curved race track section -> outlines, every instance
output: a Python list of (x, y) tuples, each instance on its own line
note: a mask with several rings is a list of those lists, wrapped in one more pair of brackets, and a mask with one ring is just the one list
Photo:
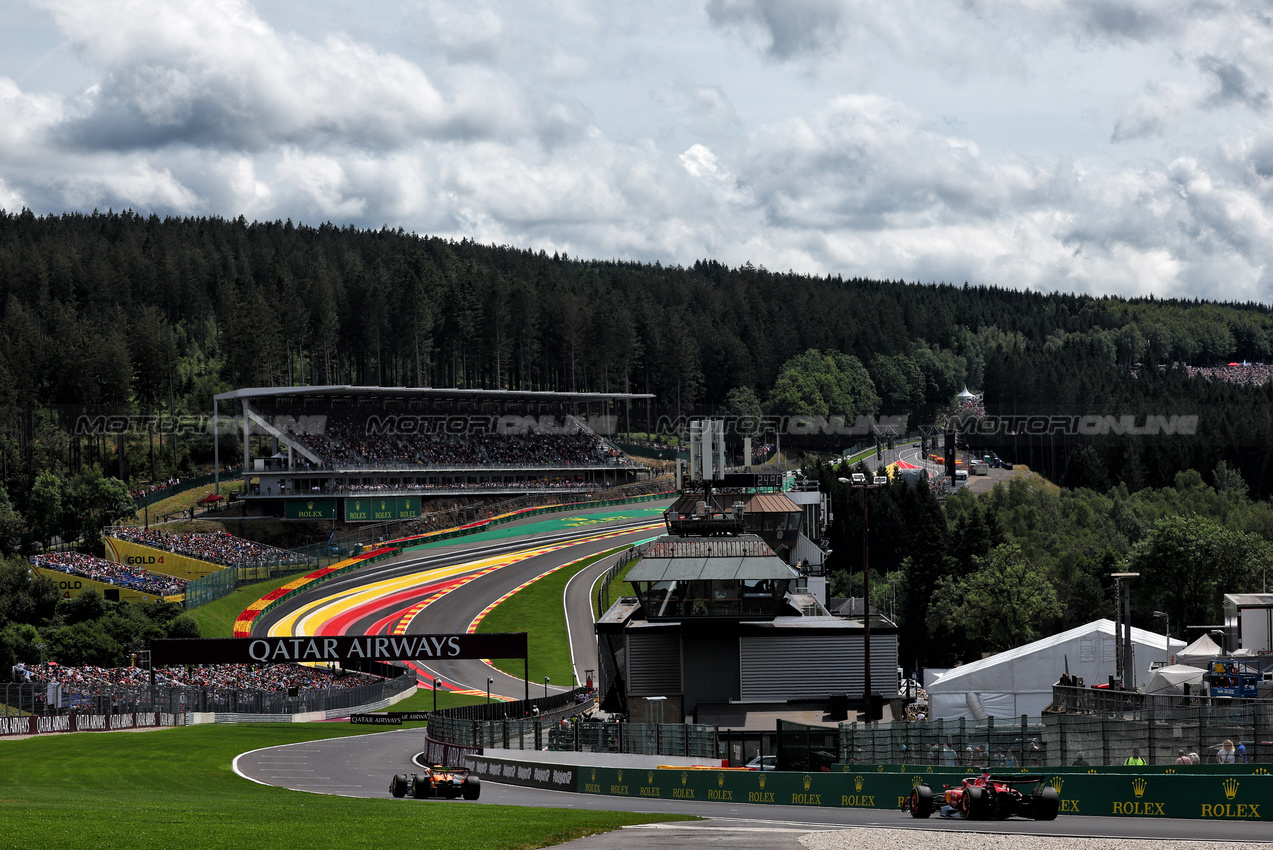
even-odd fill
[[(551, 521), (522, 521), (530, 536), (492, 540), (468, 540), (418, 551), (370, 566), (300, 593), (259, 621), (253, 631), (273, 635), (464, 633), (491, 603), (554, 569), (604, 551), (645, 540), (662, 533), (662, 503), (643, 503), (628, 509), (554, 516)], [(413, 665), (423, 677), (440, 678), (448, 689), (485, 694), (487, 677), (494, 679), (491, 694), (516, 699), (526, 696), (527, 684), (523, 679), (509, 676), (477, 659)], [(571, 632), (591, 630), (590, 594), (575, 593)], [(568, 690), (566, 682), (550, 690)], [(575, 642), (586, 650), (586, 639)], [(577, 674), (582, 679), (584, 662)]]

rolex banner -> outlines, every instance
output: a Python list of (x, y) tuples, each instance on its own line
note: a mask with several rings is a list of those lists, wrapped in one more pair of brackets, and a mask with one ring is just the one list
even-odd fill
[[(946, 784), (958, 784), (967, 774), (934, 773), (930, 767), (916, 767), (904, 774), (882, 766), (853, 765), (834, 772), (750, 771), (691, 768), (657, 769), (503, 763), (499, 760), (469, 756), (471, 764), (490, 779), (511, 784), (539, 786), (557, 770), (563, 779), (572, 768), (577, 791), (584, 794), (696, 801), (845, 808), (900, 809), (915, 784), (927, 783), (939, 798)], [(1273, 820), (1273, 775), (1258, 772), (1235, 775), (1201, 774), (1053, 773), (1041, 768), (1027, 771), (1058, 792), (1061, 818), (1069, 814), (1123, 817), (1247, 820)]]
[(344, 518), (346, 522), (382, 522), (418, 518), (420, 514), (420, 497), (388, 497), (361, 496), (344, 498)]
[(394, 636), (326, 636), (194, 639), (156, 639), (151, 642), (152, 662), (158, 666), (221, 663), (250, 664), (300, 662), (336, 663), (354, 661), (426, 660), (488, 658), (527, 658), (527, 633), (493, 633), (489, 634), (425, 634)]

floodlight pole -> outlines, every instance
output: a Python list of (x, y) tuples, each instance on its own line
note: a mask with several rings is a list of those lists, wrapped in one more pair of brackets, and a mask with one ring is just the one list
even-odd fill
[(1162, 616), (1165, 620), (1165, 666), (1170, 666), (1171, 662), (1170, 645), (1169, 612), (1153, 611), (1155, 617)]
[(1122, 592), (1121, 579), (1131, 579), (1139, 576), (1139, 572), (1118, 572), (1109, 574), (1116, 580), (1116, 625), (1121, 622), (1121, 634), (1115, 636), (1121, 644), (1118, 656), (1118, 675), (1123, 688), (1127, 690), (1135, 690), (1135, 675), (1131, 639), (1130, 612), (1130, 584), (1124, 599)]
[(869, 526), (867, 490), (874, 489), (879, 485), (863, 483), (853, 483), (849, 478), (840, 478), (839, 481), (846, 484), (852, 489), (862, 490), (863, 510), (863, 572), (864, 594), (863, 638), (864, 658), (864, 682), (863, 705), (865, 722), (869, 724), (872, 720), (871, 658), (870, 635), (870, 591), (869, 568)]

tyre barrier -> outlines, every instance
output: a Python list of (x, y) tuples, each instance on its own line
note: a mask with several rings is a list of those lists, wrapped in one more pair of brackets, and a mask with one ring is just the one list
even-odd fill
[[(611, 767), (545, 763), (469, 755), (465, 760), (473, 775), (506, 784), (608, 796), (799, 806), (902, 810), (916, 786), (926, 785), (939, 795), (944, 784), (957, 785), (968, 773), (929, 772), (928, 768), (916, 768), (913, 773), (883, 772), (884, 765), (854, 766), (835, 772), (752, 771), (729, 769)], [(1225, 775), (1215, 774), (1049, 772), (1041, 769), (1030, 771), (1055, 792), (1060, 815), (1243, 820), (1273, 820), (1273, 776), (1262, 770)]]

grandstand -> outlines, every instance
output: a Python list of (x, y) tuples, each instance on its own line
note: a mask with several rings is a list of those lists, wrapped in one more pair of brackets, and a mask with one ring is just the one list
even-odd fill
[(420, 517), (424, 500), (461, 495), (512, 496), (549, 493), (578, 494), (635, 482), (651, 475), (647, 467), (623, 454), (607, 437), (614, 433), (619, 406), (652, 399), (648, 394), (537, 392), (533, 391), (325, 386), (238, 389), (214, 397), (214, 428), (221, 429), (221, 405), (239, 406), (238, 426), (242, 429), (244, 492), (248, 513), (302, 519), (342, 519), (347, 522), (380, 522)]
[(138, 601), (145, 602), (175, 597), (184, 592), (187, 583), (185, 579), (171, 576), (139, 567), (117, 563), (81, 553), (68, 551), (34, 555), (29, 561), (36, 573), (63, 574), (86, 580), (72, 583), (60, 580), (59, 587), (68, 598), (78, 596), (80, 591), (97, 586), (109, 601)]

